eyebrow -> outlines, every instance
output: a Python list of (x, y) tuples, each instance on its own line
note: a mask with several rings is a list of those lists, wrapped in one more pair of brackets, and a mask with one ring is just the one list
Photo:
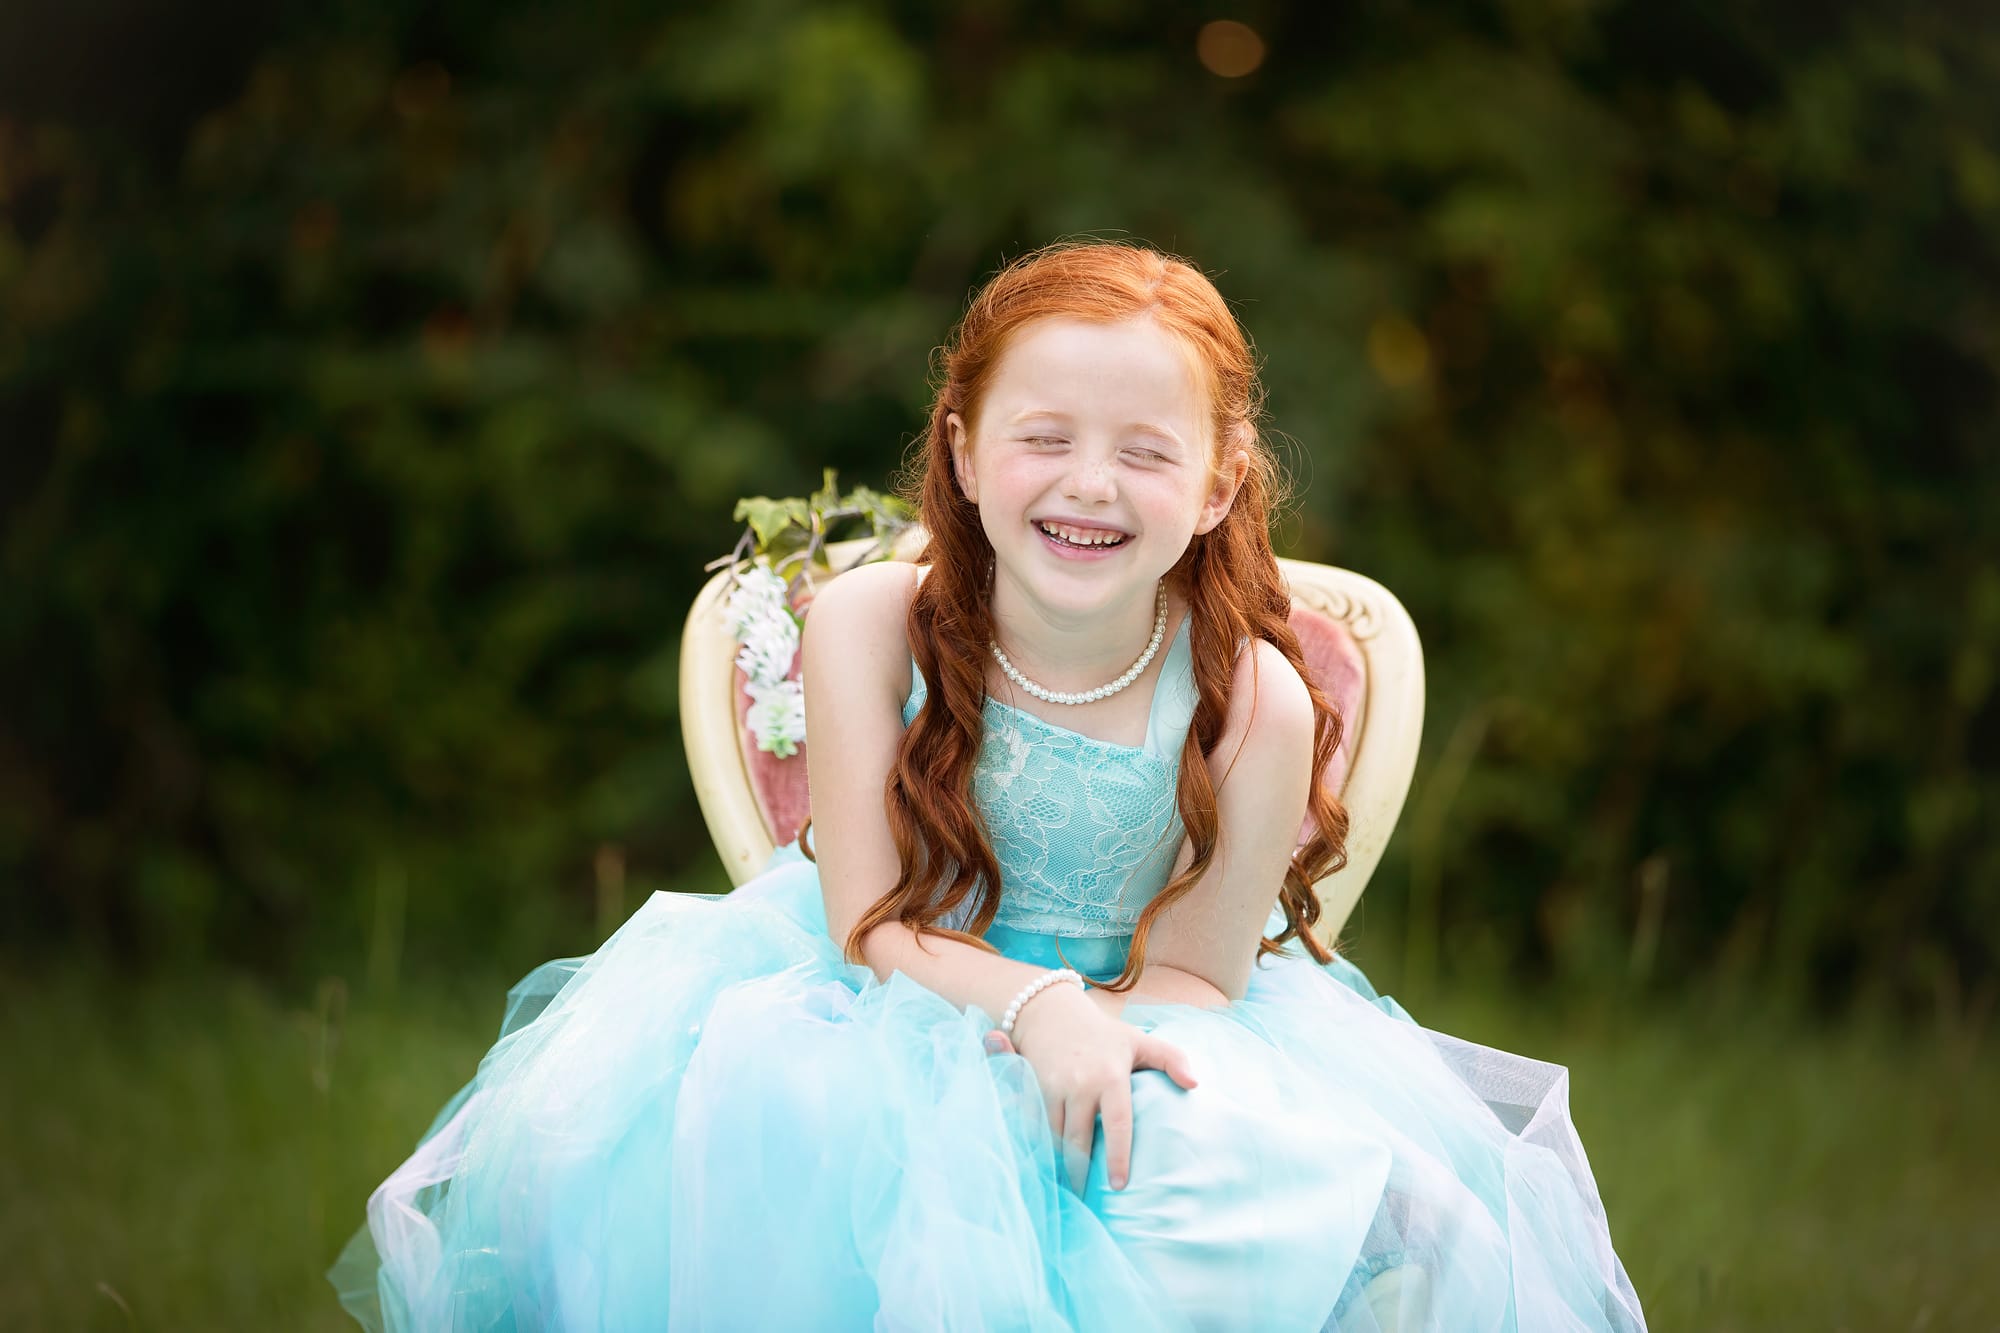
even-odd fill
[(1185, 443), (1177, 433), (1162, 423), (1142, 422), (1133, 424), (1133, 428), (1156, 436), (1177, 448), (1186, 448)]

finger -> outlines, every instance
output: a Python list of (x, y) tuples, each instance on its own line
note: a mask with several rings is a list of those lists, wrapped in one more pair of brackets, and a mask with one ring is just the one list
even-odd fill
[(1065, 1108), (1065, 1129), (1061, 1137), (1064, 1167), (1073, 1190), (1081, 1196), (1085, 1189), (1096, 1123), (1097, 1106), (1086, 1098), (1078, 1097), (1070, 1100)]
[(1183, 1089), (1193, 1089), (1197, 1084), (1191, 1061), (1179, 1047), (1149, 1034), (1143, 1034), (1135, 1046), (1134, 1067), (1155, 1069), (1166, 1073)]
[(989, 1055), (1012, 1054), (1016, 1052), (1010, 1037), (995, 1028), (987, 1034), (984, 1040), (984, 1049)]
[(1100, 1106), (1099, 1113), (1103, 1124), (1108, 1181), (1113, 1190), (1122, 1190), (1127, 1182), (1130, 1164), (1133, 1110), (1129, 1078), (1108, 1092)]

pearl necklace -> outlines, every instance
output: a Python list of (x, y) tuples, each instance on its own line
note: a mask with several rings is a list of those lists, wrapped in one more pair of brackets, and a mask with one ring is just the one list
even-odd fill
[(1158, 586), (1156, 619), (1150, 642), (1144, 652), (1120, 677), (1105, 685), (1083, 692), (1062, 692), (1052, 691), (1025, 677), (1010, 661), (996, 640), (990, 641), (991, 649), (1009, 680), (1039, 699), (1054, 704), (1078, 704), (1092, 702), (1112, 695), (1132, 684), (1144, 670), (1155, 655), (1163, 639), (1167, 616), (1167, 593), (1164, 578)]

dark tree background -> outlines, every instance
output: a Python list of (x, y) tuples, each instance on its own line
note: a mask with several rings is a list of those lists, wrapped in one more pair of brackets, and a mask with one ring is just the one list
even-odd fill
[(830, 464), (850, 483), (886, 484), (922, 417), (928, 357), (979, 278), (1022, 249), (1078, 232), (1137, 238), (1186, 254), (1215, 275), (1266, 356), (1272, 417), (1300, 485), (1279, 548), (1366, 571), (1402, 596), (1424, 634), (1432, 683), (1424, 760), (1404, 823), (1357, 927), (1362, 957), (1670, 985), (1735, 977), (1837, 1007), (1861, 991), (1908, 1005), (1990, 1002), (2000, 938), (2000, 436), (2000, 22), (1983, 6), (1601, 2), (1306, 5), (919, 3), (170, 5), (31, 1), (0, 12), (0, 915), (9, 951), (299, 970), (365, 954), (379, 971), (496, 957), (521, 966), (588, 941), (610, 893), (723, 885), (685, 776), (674, 705), (678, 626), (743, 493), (805, 494)]

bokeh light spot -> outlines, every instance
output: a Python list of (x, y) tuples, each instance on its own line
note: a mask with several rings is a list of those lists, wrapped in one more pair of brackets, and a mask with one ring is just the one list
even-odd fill
[(1216, 20), (1205, 24), (1198, 33), (1196, 46), (1198, 58), (1204, 67), (1220, 77), (1235, 78), (1247, 75), (1261, 66), (1266, 54), (1266, 44), (1257, 32), (1245, 24), (1230, 20)]
[(1389, 315), (1377, 319), (1369, 329), (1366, 345), (1368, 359), (1379, 378), (1387, 385), (1399, 388), (1415, 386), (1428, 378), (1431, 365), (1431, 350), (1425, 335), (1412, 322), (1400, 315)]

